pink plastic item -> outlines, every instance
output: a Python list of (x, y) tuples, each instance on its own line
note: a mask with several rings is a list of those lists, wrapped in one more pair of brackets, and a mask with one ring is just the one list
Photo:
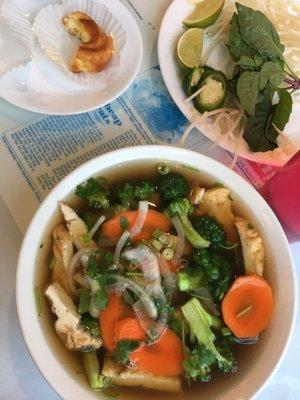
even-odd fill
[(261, 190), (261, 192), (279, 219), (285, 231), (290, 242), (300, 241), (300, 151), (269, 180)]

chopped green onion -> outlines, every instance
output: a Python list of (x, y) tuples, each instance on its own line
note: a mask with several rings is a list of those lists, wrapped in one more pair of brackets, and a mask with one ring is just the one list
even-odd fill
[(163, 231), (157, 228), (153, 231), (152, 237), (155, 239), (159, 239), (164, 233)]
[(254, 226), (250, 223), (248, 223), (247, 226), (248, 229), (254, 229)]
[(79, 298), (78, 308), (77, 309), (79, 314), (83, 314), (89, 311), (90, 301), (90, 294), (88, 289), (86, 288), (82, 288), (78, 290)]
[(81, 239), (83, 243), (87, 244), (91, 242), (91, 238), (89, 234), (83, 234), (85, 235), (81, 235)]
[(172, 237), (168, 234), (166, 233), (162, 235), (159, 239), (159, 240), (164, 247), (172, 247), (172, 241), (173, 243)]
[(49, 265), (49, 269), (52, 270), (53, 270), (56, 262), (56, 257), (53, 256), (51, 259), (51, 261)]
[(142, 272), (126, 271), (125, 274), (129, 277), (143, 277), (143, 276)]
[(195, 167), (191, 166), (187, 164), (180, 164), (180, 166), (184, 168), (192, 171), (199, 172), (199, 171), (200, 170)]
[(121, 229), (126, 230), (128, 228), (129, 224), (128, 219), (126, 217), (122, 216), (121, 216), (119, 221)]
[(165, 248), (162, 253), (163, 257), (168, 261), (172, 259), (174, 256), (174, 250), (171, 248)]
[(37, 286), (34, 289), (34, 294), (36, 306), (36, 310), (37, 310), (38, 317), (42, 316), (41, 315), (42, 310), (41, 305), (39, 293), (39, 290)]
[(157, 172), (162, 175), (165, 175), (171, 172), (171, 169), (167, 163), (159, 163), (157, 166)]
[(151, 246), (152, 244), (157, 251), (161, 251), (163, 248), (163, 244), (159, 241), (161, 240), (154, 239), (152, 239), (150, 240)]

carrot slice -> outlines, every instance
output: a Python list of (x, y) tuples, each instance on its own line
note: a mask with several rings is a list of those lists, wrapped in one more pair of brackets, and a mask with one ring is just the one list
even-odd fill
[(126, 317), (128, 318), (124, 318), (115, 324), (114, 329), (114, 338), (116, 343), (121, 340), (145, 340), (147, 336), (140, 323), (138, 319), (133, 317)]
[(166, 329), (160, 338), (156, 343), (147, 345), (142, 345), (130, 355), (130, 359), (135, 365), (137, 369), (156, 375), (169, 376), (181, 375), (183, 371), (182, 366), (184, 358), (184, 353), (182, 343), (179, 337), (170, 329)]
[(113, 293), (112, 292), (109, 296), (107, 307), (99, 313), (99, 324), (101, 329), (103, 341), (105, 348), (110, 351), (113, 351), (116, 345), (116, 342), (113, 333), (115, 324), (120, 320), (132, 314), (131, 308), (125, 305), (121, 297)]
[(254, 275), (242, 276), (236, 279), (222, 301), (222, 312), (224, 321), (237, 338), (253, 337), (268, 327), (274, 306), (272, 291), (270, 286), (265, 279), (257, 275), (253, 274)]
[[(104, 236), (108, 239), (115, 245), (124, 231), (122, 227), (122, 219), (127, 218), (128, 226), (129, 231), (133, 226), (136, 220), (139, 211), (126, 211), (117, 214), (102, 225), (102, 232)], [(159, 212), (155, 210), (149, 209), (145, 222), (142, 229), (141, 233), (137, 235), (132, 238), (132, 242), (136, 243), (142, 240), (149, 240), (152, 235), (154, 230), (157, 228), (165, 232), (169, 232), (171, 227), (171, 222), (164, 214)]]

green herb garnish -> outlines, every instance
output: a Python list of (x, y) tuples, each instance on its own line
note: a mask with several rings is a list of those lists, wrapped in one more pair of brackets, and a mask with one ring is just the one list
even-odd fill
[(121, 216), (119, 220), (120, 226), (122, 230), (124, 230), (128, 229), (129, 225), (128, 219), (126, 217), (122, 216)]
[(114, 353), (114, 357), (117, 362), (119, 363), (126, 364), (132, 352), (137, 349), (140, 343), (139, 341), (129, 340), (122, 340), (117, 343), (117, 347)]
[(38, 287), (36, 286), (34, 289), (34, 294), (36, 306), (36, 310), (37, 310), (38, 317), (42, 316), (41, 315), (42, 310), (40, 298), (39, 291)]
[(49, 265), (49, 269), (52, 270), (54, 269), (56, 261), (56, 257), (53, 256), (51, 259), (51, 261)]

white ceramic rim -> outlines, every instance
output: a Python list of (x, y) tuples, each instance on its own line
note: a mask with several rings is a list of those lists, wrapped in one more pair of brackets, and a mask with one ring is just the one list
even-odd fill
[[(125, 148), (107, 153), (87, 162), (76, 169), (63, 179), (50, 193), (42, 203), (33, 218), (27, 230), (19, 256), (16, 278), (16, 301), (18, 317), (22, 333), (28, 349), (33, 360), (43, 376), (51, 387), (65, 400), (71, 400), (85, 396), (88, 400), (93, 398), (89, 396), (90, 391), (86, 390), (71, 377), (60, 365), (59, 361), (51, 351), (41, 329), (36, 311), (36, 306), (34, 296), (34, 274), (28, 274), (28, 259), (32, 258), (32, 254), (37, 254), (44, 229), (49, 219), (45, 214), (53, 212), (54, 208), (49, 206), (52, 202), (56, 203), (74, 190), (75, 186), (90, 177), (99, 174), (104, 169), (134, 160), (164, 160), (177, 163), (182, 163), (199, 168), (199, 166), (204, 165), (203, 171), (210, 173), (221, 168), (224, 182), (230, 180), (230, 186), (244, 192), (244, 197), (250, 200), (254, 197), (256, 205), (263, 207), (265, 219), (281, 237), (290, 267), (292, 283), (292, 291), (291, 295), (294, 300), (291, 311), (290, 326), (286, 341), (281, 354), (266, 380), (260, 386), (251, 398), (256, 398), (279, 368), (288, 348), (295, 325), (297, 306), (297, 294), (295, 266), (287, 239), (281, 226), (274, 213), (257, 191), (245, 180), (239, 175), (221, 163), (204, 155), (188, 150), (165, 146), (152, 145)], [(28, 288), (32, 289), (28, 294)], [(63, 385), (58, 383), (63, 381)]]
[[(106, 100), (88, 107), (79, 109), (75, 109), (72, 111), (56, 111), (52, 110), (48, 114), (45, 109), (42, 109), (37, 106), (33, 106), (25, 102), (19, 101), (13, 101), (5, 96), (1, 96), (5, 101), (18, 107), (29, 111), (41, 114), (52, 115), (73, 115), (93, 111), (106, 105), (112, 102), (121, 95), (127, 90), (134, 80), (139, 71), (141, 64), (143, 56), (143, 41), (140, 30), (135, 19), (127, 7), (126, 7), (118, 0), (111, 0), (111, 7), (108, 7), (109, 11), (113, 14), (113, 7), (116, 7), (123, 12), (128, 20), (129, 25), (132, 33), (129, 38), (127, 34), (127, 44), (128, 46), (128, 41), (131, 37), (135, 37), (135, 55), (134, 59), (136, 60), (135, 67), (128, 76), (123, 85), (119, 87), (119, 90), (117, 90), (106, 98)], [(76, 96), (81, 96), (83, 92), (78, 92)], [(96, 0), (100, 3), (101, 3), (101, 0)], [(87, 88), (88, 92), (89, 90), (88, 86)]]

